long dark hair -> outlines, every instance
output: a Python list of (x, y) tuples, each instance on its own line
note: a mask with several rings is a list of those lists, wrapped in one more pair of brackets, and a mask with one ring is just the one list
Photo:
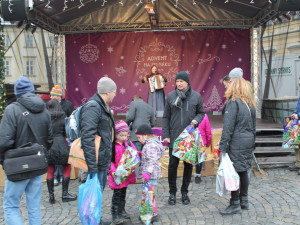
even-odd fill
[(52, 120), (53, 119), (60, 118), (60, 117), (64, 117), (66, 116), (65, 113), (62, 108), (60, 104), (57, 99), (53, 99), (51, 100), (47, 103), (48, 112), (49, 111), (51, 115)]

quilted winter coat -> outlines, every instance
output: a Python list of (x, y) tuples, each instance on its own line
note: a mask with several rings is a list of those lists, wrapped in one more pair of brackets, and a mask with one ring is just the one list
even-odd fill
[(242, 172), (246, 171), (251, 168), (252, 164), (253, 156), (253, 152), (255, 148), (256, 117), (256, 113), (255, 108), (252, 107), (248, 108), (247, 105), (238, 98), (233, 102), (231, 98), (225, 106), (222, 113), (223, 115), (223, 121), (224, 123), (223, 130), (220, 142), (220, 152), (228, 153), (231, 160), (237, 172)]

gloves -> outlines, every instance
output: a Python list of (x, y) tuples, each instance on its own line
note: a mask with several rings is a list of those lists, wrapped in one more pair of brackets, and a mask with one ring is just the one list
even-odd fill
[(144, 178), (145, 181), (148, 181), (150, 179), (150, 175), (148, 173), (144, 173), (145, 174), (141, 175), (141, 178)]

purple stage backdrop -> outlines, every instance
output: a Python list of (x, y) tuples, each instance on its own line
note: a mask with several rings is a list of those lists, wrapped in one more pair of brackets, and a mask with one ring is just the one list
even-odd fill
[(191, 88), (202, 94), (204, 111), (221, 111), (225, 99), (224, 94), (225, 89), (220, 80), (235, 67), (241, 67), (244, 72), (244, 78), (250, 80), (251, 59), (250, 54), (250, 30), (239, 30), (220, 30), (153, 32), (125, 32), (66, 35), (67, 97), (76, 107), (88, 100), (97, 91), (97, 81), (104, 76), (112, 78), (118, 86), (117, 95), (110, 107), (117, 113), (125, 113), (128, 109), (133, 95), (140, 94), (146, 102), (149, 88), (148, 83), (141, 83), (141, 78), (150, 72), (151, 65), (157, 65), (159, 72), (164, 74), (168, 80), (165, 89), (166, 95), (175, 88), (175, 77), (178, 71), (186, 71), (190, 76)]

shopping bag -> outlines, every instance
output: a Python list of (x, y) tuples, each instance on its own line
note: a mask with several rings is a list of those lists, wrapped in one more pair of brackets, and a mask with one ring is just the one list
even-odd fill
[(149, 182), (144, 181), (142, 185), (142, 199), (140, 209), (140, 218), (142, 222), (143, 223), (147, 225), (151, 224), (151, 221), (153, 217), (153, 209), (154, 197), (153, 199), (154, 193), (154, 185), (150, 185)]
[(289, 117), (287, 117), (284, 124), (283, 138), (282, 147), (285, 148), (289, 149), (290, 148), (298, 148), (300, 143), (300, 139), (299, 135), (300, 131), (300, 125), (298, 120), (293, 120)]
[(235, 191), (239, 189), (239, 185), (240, 181), (239, 176), (234, 167), (233, 168), (233, 164), (229, 157), (229, 156), (226, 152), (224, 156), (222, 156), (221, 164), (223, 164), (224, 176), (225, 180), (225, 184), (226, 190), (231, 191)]
[(128, 177), (128, 176), (134, 172), (137, 166), (140, 162), (140, 158), (138, 155), (138, 151), (130, 146), (127, 146), (122, 156), (117, 168), (115, 172), (115, 183), (118, 185), (122, 184)]
[[(88, 171), (87, 163), (86, 163), (83, 149), (81, 147), (81, 138), (78, 138), (72, 142), (69, 155), (68, 164), (70, 164), (74, 167), (78, 168), (86, 172)], [(95, 141), (95, 149), (96, 161), (98, 161), (98, 155), (101, 139), (101, 137), (97, 135), (95, 137), (94, 143)]]
[(88, 175), (87, 179), (85, 183), (80, 185), (79, 187), (78, 202), (78, 207), (80, 219), (83, 225), (95, 225), (100, 223), (101, 216), (102, 194), (101, 188), (97, 174), (88, 174)]
[(205, 147), (200, 133), (198, 129), (193, 127), (189, 125), (184, 130), (176, 139), (174, 142), (173, 147), (172, 155), (188, 163), (195, 165), (200, 163), (204, 161), (206, 152), (205, 151)]
[(223, 197), (224, 196), (228, 193), (228, 190), (226, 190), (225, 183), (224, 171), (222, 161), (221, 162), (217, 171), (216, 176), (216, 192), (219, 196)]

